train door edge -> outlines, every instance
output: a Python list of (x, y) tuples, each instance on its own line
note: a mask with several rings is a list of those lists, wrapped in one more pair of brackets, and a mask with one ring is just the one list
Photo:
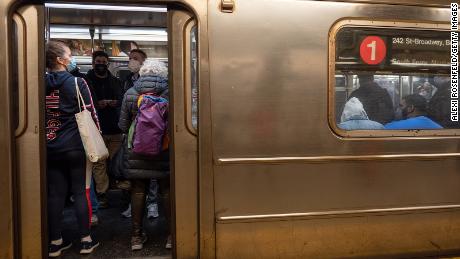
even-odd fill
[[(2, 51), (8, 59), (7, 66), (8, 76), (3, 80), (5, 89), (9, 93), (1, 96), (8, 98), (3, 103), (9, 105), (8, 109), (2, 109), (3, 114), (10, 108), (9, 117), (2, 126), (7, 126), (10, 134), (6, 141), (11, 141), (12, 146), (10, 156), (11, 170), (6, 170), (12, 179), (9, 191), (12, 193), (12, 205), (8, 208), (2, 207), (1, 221), (12, 226), (13, 245), (14, 251), (10, 258), (36, 258), (38, 254), (43, 257), (47, 256), (46, 223), (46, 208), (45, 139), (40, 136), (45, 136), (44, 129), (44, 113), (36, 111), (44, 111), (44, 82), (43, 78), (44, 72), (44, 11), (44, 5), (27, 5), (14, 9), (2, 11), (9, 14), (5, 20), (6, 33)], [(3, 216), (10, 210), (13, 217), (7, 221), (3, 221)], [(3, 231), (0, 240), (3, 244), (4, 238), (11, 238)]]
[(207, 4), (197, 0), (197, 4), (189, 3), (195, 8), (196, 16), (190, 11), (180, 6), (168, 6), (168, 19), (170, 90), (172, 116), (170, 126), (170, 131), (173, 136), (173, 151), (172, 169), (173, 203), (175, 215), (173, 215), (175, 239), (174, 258), (215, 258), (215, 227), (212, 164), (210, 104), (209, 76), (208, 71), (207, 19), (206, 12)]

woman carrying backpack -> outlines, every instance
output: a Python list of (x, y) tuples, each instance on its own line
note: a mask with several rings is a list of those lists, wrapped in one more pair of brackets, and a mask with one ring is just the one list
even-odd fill
[[(132, 250), (138, 250), (142, 249), (147, 237), (142, 228), (146, 202), (146, 195), (149, 189), (150, 179), (156, 179), (159, 185), (160, 199), (164, 209), (168, 223), (170, 222), (169, 175), (169, 154), (168, 150), (162, 150), (158, 155), (152, 156), (141, 155), (128, 148), (124, 155), (124, 176), (131, 181), (131, 195), (132, 227), (131, 246)], [(123, 133), (127, 134), (130, 130), (131, 125), (136, 123), (136, 118), (138, 114), (140, 102), (139, 98), (150, 95), (154, 98), (168, 101), (168, 92), (167, 67), (162, 62), (156, 61), (146, 61), (139, 71), (140, 77), (130, 89), (125, 93), (122, 104), (119, 123), (118, 124)], [(170, 234), (165, 248), (171, 248), (171, 239)], [(127, 141), (124, 142), (124, 149), (127, 145)], [(167, 110), (164, 118), (167, 120)]]

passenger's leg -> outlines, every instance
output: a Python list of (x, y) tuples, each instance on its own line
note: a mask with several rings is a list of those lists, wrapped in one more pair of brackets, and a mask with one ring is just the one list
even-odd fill
[(143, 248), (143, 244), (146, 240), (146, 236), (142, 233), (142, 223), (144, 215), (145, 210), (146, 192), (146, 188), (148, 187), (149, 179), (133, 179), (131, 182), (132, 187), (131, 194), (131, 199), (132, 221), (132, 231), (131, 246), (132, 250), (138, 250)]
[(168, 227), (170, 227), (171, 222), (171, 218), (170, 189), (170, 178), (169, 176), (166, 178), (160, 179), (158, 180), (159, 188), (159, 200), (161, 201), (164, 212), (168, 223)]
[(92, 226), (97, 225), (99, 221), (98, 218), (97, 214), (99, 205), (97, 199), (95, 190), (94, 185), (94, 181), (92, 180), (91, 182), (90, 191), (91, 209), (92, 210), (91, 223)]
[(68, 165), (66, 165), (70, 168), (69, 173), (71, 180), (71, 189), (74, 196), (75, 202), (74, 204), (78, 222), (79, 229), (81, 237), (89, 236), (90, 232), (90, 224), (88, 203), (86, 197), (86, 157), (84, 151), (69, 151), (67, 157), (68, 157), (67, 161)]
[(66, 171), (65, 162), (60, 159), (52, 159), (48, 155), (47, 164), (47, 173), (48, 195), (48, 217), (49, 237), (50, 241), (55, 241), (61, 239), (61, 228), (62, 214), (65, 204), (65, 200), (67, 193), (68, 183), (68, 179), (66, 175)]
[[(171, 216), (170, 185), (170, 177), (168, 176), (167, 178), (161, 179), (158, 180), (159, 188), (159, 193), (160, 193), (159, 197), (166, 217), (169, 231), (170, 231), (171, 227)], [(165, 247), (169, 249), (173, 247), (172, 246), (171, 234), (169, 234), (167, 240)]]
[[(93, 164), (93, 176), (96, 186), (96, 191), (100, 208), (107, 208), (108, 206), (108, 201), (106, 195), (106, 193), (109, 187), (109, 180), (107, 172), (107, 162), (105, 159), (104, 161), (100, 161)], [(105, 141), (106, 147), (109, 140), (106, 136), (107, 135), (103, 135), (104, 143)]]
[(109, 181), (108, 176), (106, 172), (106, 161), (101, 161), (93, 164), (93, 175), (97, 194), (105, 194), (108, 189), (109, 185)]
[(148, 194), (147, 197), (147, 217), (150, 218), (155, 218), (159, 216), (158, 211), (158, 190), (159, 188), (157, 180), (152, 178), (150, 181)]

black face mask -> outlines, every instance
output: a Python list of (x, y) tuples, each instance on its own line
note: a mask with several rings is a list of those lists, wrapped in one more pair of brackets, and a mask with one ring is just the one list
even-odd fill
[(108, 69), (107, 65), (105, 64), (95, 64), (94, 70), (96, 74), (100, 76), (104, 76), (106, 73)]

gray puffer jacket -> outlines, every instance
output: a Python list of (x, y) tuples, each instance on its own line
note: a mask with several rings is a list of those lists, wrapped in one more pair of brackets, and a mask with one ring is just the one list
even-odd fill
[[(128, 133), (130, 125), (136, 117), (138, 110), (137, 102), (140, 95), (147, 93), (154, 93), (168, 99), (168, 82), (166, 78), (155, 76), (141, 76), (136, 82), (134, 86), (125, 93), (121, 109), (120, 119), (118, 125), (123, 133)], [(124, 152), (124, 177), (128, 179), (136, 179), (153, 178), (160, 179), (169, 176), (169, 151), (165, 150), (155, 157), (146, 157), (132, 153), (127, 147), (127, 143), (125, 140), (123, 144)]]
[(132, 122), (136, 116), (138, 111), (137, 101), (139, 96), (146, 93), (153, 93), (162, 97), (168, 99), (168, 82), (167, 78), (160, 77), (156, 76), (141, 76), (136, 82), (133, 87), (127, 90), (124, 96), (121, 109), (120, 118), (118, 124), (123, 133), (127, 133)]

